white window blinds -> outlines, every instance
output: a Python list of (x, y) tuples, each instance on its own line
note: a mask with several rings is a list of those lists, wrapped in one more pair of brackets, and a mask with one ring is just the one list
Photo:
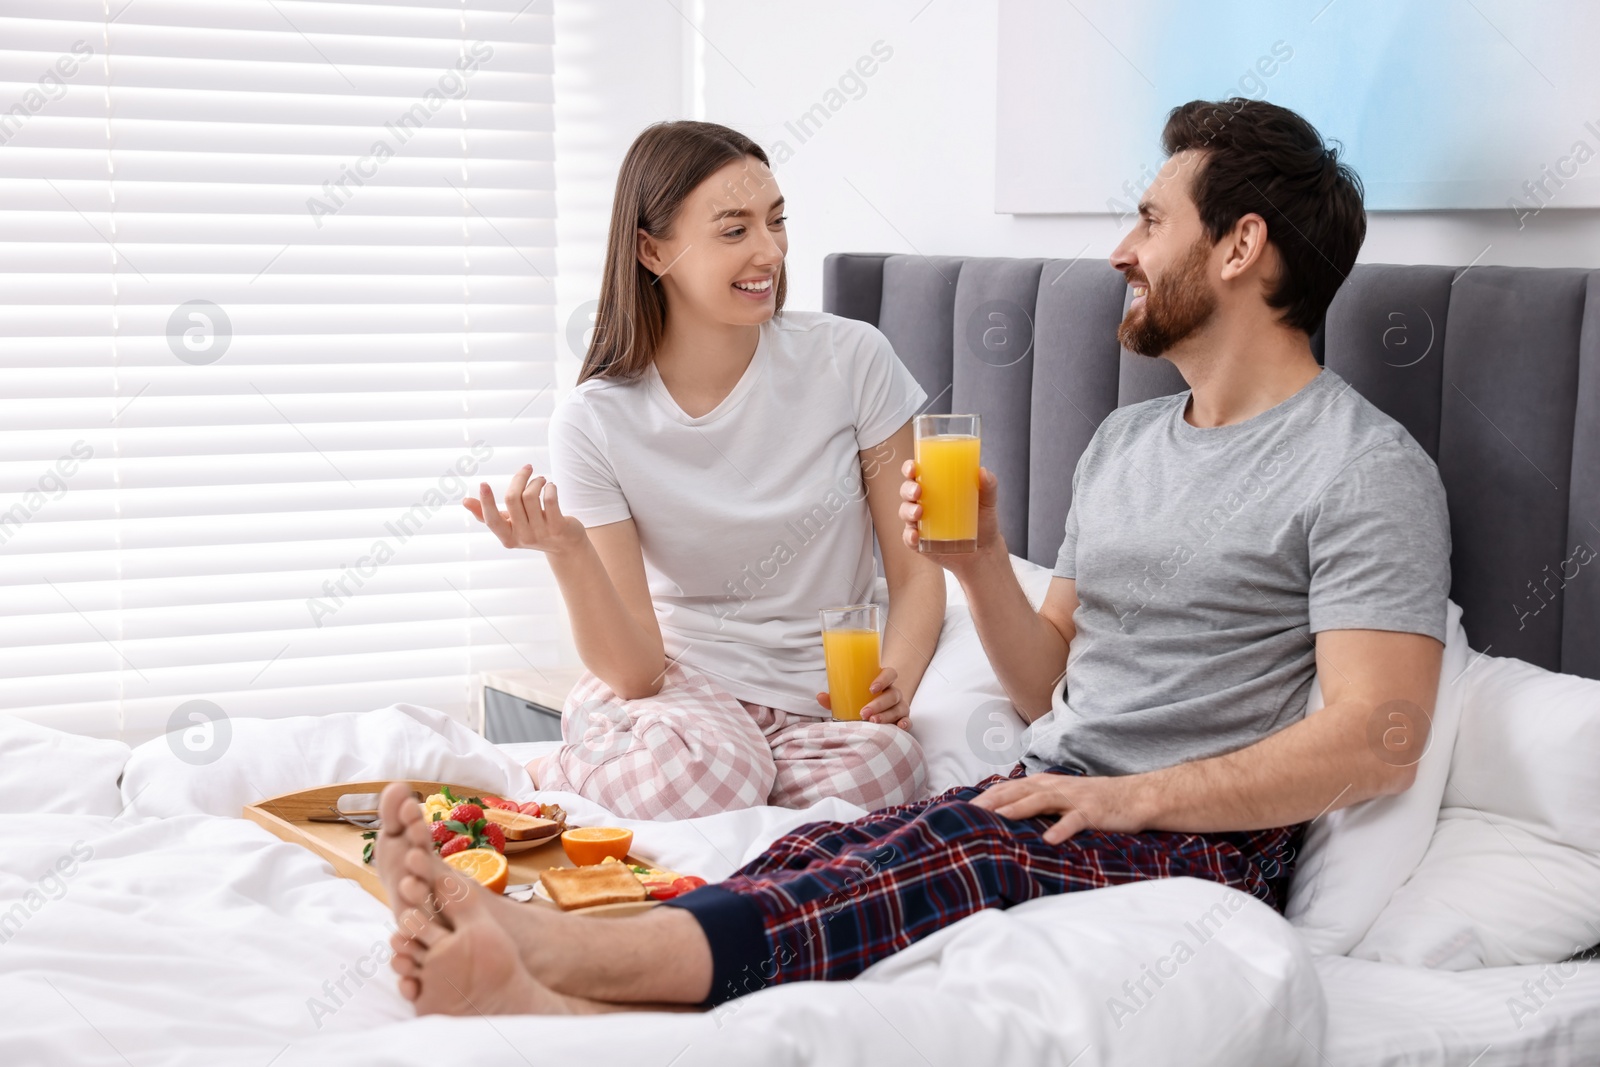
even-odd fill
[(365, 710), (402, 700), (466, 714), (478, 670), (554, 663), (562, 611), (541, 556), (504, 550), (458, 503), (484, 479), (497, 488), (525, 461), (542, 467), (554, 352), (550, 12), (548, 0), (37, 0), (0, 2), (0, 710), (70, 730), (139, 741), (163, 732), (180, 704), (204, 698), (235, 718)]

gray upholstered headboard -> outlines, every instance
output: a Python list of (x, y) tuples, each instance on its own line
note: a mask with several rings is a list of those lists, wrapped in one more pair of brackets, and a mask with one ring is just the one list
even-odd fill
[[(1566, 269), (1373, 265), (1355, 267), (1312, 342), (1319, 358), (1409, 431), (1438, 463), (1451, 511), (1453, 587), (1473, 648), (1590, 678), (1600, 678), (1600, 368), (1600, 272)], [(1002, 528), (1013, 552), (1052, 566), (1062, 535), (1076, 462), (1101, 420), (1115, 408), (1187, 388), (1172, 364), (1123, 353), (1114, 336), (1128, 296), (1120, 275), (1103, 260), (1050, 260), (834, 254), (825, 263), (824, 310), (877, 324), (932, 398), (928, 411), (978, 412), (984, 419), (984, 462), (1002, 478)]]

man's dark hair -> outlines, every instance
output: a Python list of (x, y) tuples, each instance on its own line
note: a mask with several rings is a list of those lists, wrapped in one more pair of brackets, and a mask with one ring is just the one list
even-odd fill
[(1366, 234), (1361, 180), (1305, 119), (1289, 109), (1263, 101), (1236, 97), (1222, 102), (1192, 101), (1171, 110), (1161, 138), (1168, 156), (1188, 149), (1202, 153), (1191, 183), (1191, 193), (1212, 243), (1221, 240), (1244, 214), (1257, 213), (1267, 222), (1268, 241), (1277, 248), (1284, 267), (1273, 291), (1266, 296), (1269, 306), (1282, 310), (1285, 324), (1309, 334), (1318, 327), (1334, 295), (1352, 267)]

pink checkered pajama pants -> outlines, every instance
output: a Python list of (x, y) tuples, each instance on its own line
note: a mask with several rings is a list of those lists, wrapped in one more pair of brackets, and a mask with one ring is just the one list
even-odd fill
[(810, 717), (735, 699), (703, 674), (676, 664), (669, 667), (659, 694), (625, 701), (590, 672), (582, 677), (563, 707), (563, 748), (530, 767), (539, 788), (575, 792), (602, 805), (617, 816), (633, 819), (682, 819), (765, 804), (802, 809), (826, 797), (838, 797), (869, 810), (916, 801), (926, 794), (928, 775), (921, 747), (909, 732), (897, 726)]

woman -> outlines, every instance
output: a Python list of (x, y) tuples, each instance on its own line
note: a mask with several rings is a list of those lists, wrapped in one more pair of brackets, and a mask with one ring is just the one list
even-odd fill
[[(619, 174), (595, 328), (577, 386), (550, 421), (550, 482), (524, 466), (511, 480), (503, 513), (486, 483), (465, 505), (507, 545), (544, 551), (562, 592), (585, 673), (563, 709), (563, 749), (528, 766), (538, 787), (576, 792), (630, 818), (684, 818), (767, 803), (800, 808), (832, 795), (870, 809), (920, 799), (928, 778), (920, 747), (908, 731), (907, 709), (937, 641), (945, 605), (942, 573), (902, 543), (897, 514), (901, 464), (911, 455), (910, 419), (926, 397), (876, 328), (829, 314), (782, 312), (787, 244), (782, 197), (760, 146), (732, 129), (698, 121), (650, 126), (632, 144)], [(891, 607), (879, 676), (861, 722), (835, 722), (828, 709), (818, 610), (872, 599), (876, 531)]]

